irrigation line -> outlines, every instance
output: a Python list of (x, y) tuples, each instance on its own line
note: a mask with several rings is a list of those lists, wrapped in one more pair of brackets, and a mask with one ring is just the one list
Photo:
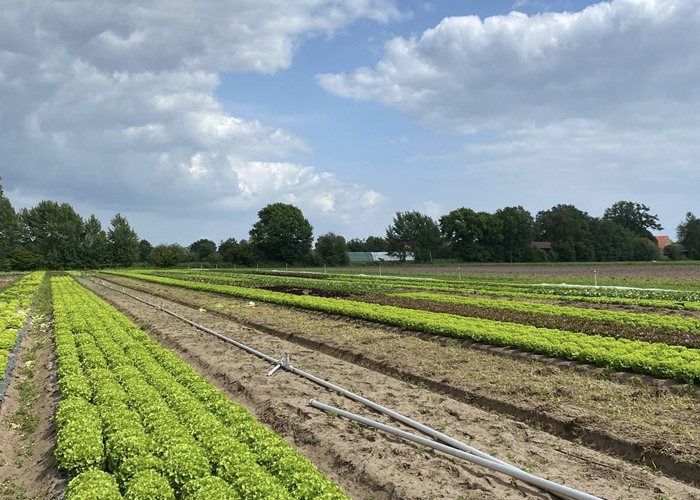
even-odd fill
[[(291, 365), (286, 357), (281, 360), (276, 359), (202, 325), (196, 323), (176, 313), (165, 308), (163, 303), (155, 304), (128, 292), (124, 287), (116, 288), (110, 286), (103, 280), (96, 280), (91, 277), (92, 282), (128, 296), (140, 302), (162, 311), (200, 330), (210, 334), (247, 352), (263, 359), (275, 365), (270, 374), (281, 368), (311, 381), (334, 392), (339, 393), (355, 401), (363, 404), (404, 424), (445, 443), (444, 445), (429, 439), (422, 438), (410, 433), (405, 433), (411, 436), (439, 446), (439, 450), (448, 449), (450, 454), (469, 460), (475, 463), (500, 472), (551, 492), (567, 500), (600, 500), (599, 498), (544, 479), (526, 472), (434, 429), (361, 396), (297, 368)], [(334, 413), (353, 415), (343, 410), (331, 409)], [(389, 426), (385, 426), (393, 430), (388, 432), (406, 432)]]
[(560, 497), (575, 500), (601, 500), (600, 498), (539, 477), (528, 473), (514, 467), (491, 461), (437, 442), (349, 412), (311, 399), (309, 405), (321, 410), (339, 415), (349, 419), (423, 445), (466, 460), (476, 464), (505, 474), (551, 492)]

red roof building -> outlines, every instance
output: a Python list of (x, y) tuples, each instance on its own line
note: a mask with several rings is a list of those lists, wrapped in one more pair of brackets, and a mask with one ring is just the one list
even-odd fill
[(664, 248), (669, 245), (673, 243), (668, 236), (664, 235), (658, 235), (660, 236), (655, 236), (659, 249), (663, 252)]

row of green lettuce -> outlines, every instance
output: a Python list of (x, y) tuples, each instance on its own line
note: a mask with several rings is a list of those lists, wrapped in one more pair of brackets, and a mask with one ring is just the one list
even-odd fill
[(506, 346), (536, 353), (593, 364), (618, 370), (630, 371), (665, 378), (674, 378), (686, 382), (700, 382), (700, 350), (663, 344), (585, 334), (461, 316), (358, 302), (344, 299), (335, 299), (289, 294), (250, 288), (189, 281), (125, 271), (112, 273), (150, 282), (181, 287), (194, 290), (224, 294), (236, 297), (319, 311), (391, 325), (415, 331), (473, 341), (498, 346)]
[(7, 369), (10, 356), (17, 342), (18, 334), (27, 319), (32, 300), (42, 281), (44, 273), (37, 271), (24, 276), (17, 280), (0, 294), (0, 378), (4, 375)]
[(240, 286), (297, 288), (326, 291), (349, 295), (385, 294), (406, 291), (446, 292), (476, 295), (602, 304), (625, 305), (673, 309), (700, 310), (700, 293), (692, 291), (570, 286), (551, 284), (541, 284), (497, 283), (487, 280), (448, 280), (346, 275), (330, 275), (324, 279), (269, 274), (220, 272), (188, 270), (154, 271), (144, 270), (139, 273), (199, 281), (215, 282)]
[(610, 324), (623, 324), (643, 328), (659, 328), (700, 335), (700, 320), (692, 317), (643, 313), (633, 313), (621, 311), (571, 307), (548, 304), (498, 299), (480, 298), (471, 296), (418, 292), (404, 292), (389, 295), (414, 299), (466, 305), (474, 307), (487, 308), (581, 319)]
[(53, 277), (52, 284), (58, 386), (61, 398), (56, 413), (57, 433), (55, 457), (60, 470), (72, 477), (66, 492), (66, 500), (109, 499), (148, 500), (270, 500), (348, 500), (341, 489), (321, 474), (311, 462), (299, 454), (278, 435), (257, 422), (244, 407), (231, 401), (177, 356), (153, 341), (122, 314), (68, 277)]

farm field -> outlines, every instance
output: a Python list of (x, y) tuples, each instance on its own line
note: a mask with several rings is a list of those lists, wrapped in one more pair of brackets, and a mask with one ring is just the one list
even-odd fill
[[(105, 491), (101, 498), (192, 498), (296, 499), (553, 498), (531, 485), (307, 406), (311, 398), (393, 425), (398, 424), (363, 406), (283, 370), (267, 377), (272, 365), (117, 290), (123, 289), (277, 358), (290, 351), (293, 365), (387, 406), (526, 471), (606, 499), (700, 499), (700, 426), (696, 347), (699, 317), (692, 290), (677, 286), (672, 293), (646, 290), (615, 296), (616, 304), (586, 302), (606, 295), (579, 294), (576, 301), (549, 298), (521, 279), (505, 280), (502, 275), (435, 281), (307, 274), (170, 271), (123, 271), (98, 274), (95, 282), (83, 276), (56, 276), (39, 287), (40, 275), (34, 276), (35, 306), (0, 416), (0, 425), (8, 437), (0, 448), (0, 498), (94, 498), (94, 491)], [(35, 403), (21, 402), (30, 383)], [(557, 341), (569, 350), (555, 350)], [(22, 411), (32, 418), (20, 422)]]
[[(694, 388), (667, 378), (619, 371), (612, 366), (596, 367), (584, 361), (574, 362), (529, 354), (522, 351), (420, 333), (399, 327), (358, 320), (358, 316), (345, 319), (336, 311), (302, 311), (299, 304), (278, 299), (277, 294), (304, 299), (320, 298), (338, 302), (360, 298), (349, 290), (378, 297), (374, 281), (368, 286), (345, 285), (345, 290), (334, 290), (329, 280), (319, 275), (298, 282), (296, 287), (287, 281), (294, 276), (269, 276), (265, 274), (241, 276), (221, 272), (215, 280), (193, 272), (149, 273), (145, 279), (162, 278), (167, 274), (181, 283), (156, 283), (115, 276), (107, 279), (206, 311), (203, 317), (211, 317), (211, 321), (232, 320), (258, 327), (271, 334), (364, 366), (380, 373), (417, 383), (451, 400), (469, 401), (470, 405), (508, 416), (569, 440), (583, 449), (590, 447), (605, 450), (609, 455), (639, 462), (664, 474), (690, 481), (698, 477), (698, 434), (697, 394)], [(603, 305), (605, 310), (638, 314), (647, 309), (655, 316), (688, 320), (686, 335), (698, 334), (691, 329), (697, 313), (690, 309), (639, 306), (643, 300), (666, 301), (652, 293), (645, 298), (626, 298), (638, 303), (627, 308)], [(212, 284), (232, 287), (228, 292), (190, 289)], [(691, 368), (696, 350), (682, 348), (678, 363), (689, 354)], [(389, 294), (408, 293), (410, 286), (390, 287)], [(538, 297), (532, 303), (558, 304)], [(271, 297), (282, 306), (262, 303)], [(455, 296), (460, 294), (453, 289), (442, 293)], [(311, 281), (324, 284), (303, 288)], [(228, 280), (238, 285), (220, 285)], [(611, 316), (606, 326), (615, 325)], [(673, 349), (681, 346), (662, 344)], [(528, 302), (523, 297), (516, 302)]]

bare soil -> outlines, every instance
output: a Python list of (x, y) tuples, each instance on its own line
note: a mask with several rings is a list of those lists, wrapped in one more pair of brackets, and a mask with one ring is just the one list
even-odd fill
[[(700, 489), (667, 476), (652, 467), (642, 467), (618, 458), (639, 447), (646, 446), (648, 456), (660, 456), (680, 468), (663, 465), (677, 476), (695, 473), (690, 462), (699, 458), (698, 401), (640, 382), (620, 383), (582, 375), (546, 362), (515, 360), (461, 347), (457, 342), (445, 345), (398, 330), (326, 315), (119, 278), (113, 281), (140, 289), (142, 298), (158, 304), (166, 297), (165, 307), (273, 356), (290, 350), (295, 366), (339, 384), (534, 473), (608, 499), (645, 498), (700, 499)], [(545, 494), (509, 478), (323, 413), (307, 406), (309, 397), (383, 421), (384, 419), (352, 402), (283, 371), (267, 378), (270, 365), (151, 307), (85, 280), (80, 281), (116, 306), (229, 395), (249, 408), (256, 417), (274, 429), (357, 499), (498, 498), (552, 498)], [(589, 447), (612, 442), (620, 445), (604, 454)], [(556, 437), (555, 433), (574, 435), (572, 442)], [(244, 327), (240, 323), (257, 324), (259, 328)]]
[[(31, 318), (30, 328), (20, 347), (18, 362), (15, 366), (4, 402), (0, 410), (0, 499), (14, 500), (45, 499), (56, 500), (62, 497), (65, 483), (56, 466), (53, 456), (56, 430), (53, 417), (57, 395), (49, 318), (40, 316)], [(37, 400), (28, 406), (26, 401), (33, 398), (32, 394)]]

